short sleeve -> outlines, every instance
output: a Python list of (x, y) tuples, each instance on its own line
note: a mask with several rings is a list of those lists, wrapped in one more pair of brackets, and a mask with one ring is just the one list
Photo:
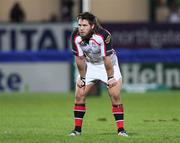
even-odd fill
[(111, 34), (106, 30), (104, 30), (100, 33), (102, 34), (103, 42), (101, 46), (102, 57), (103, 56), (108, 56), (112, 54), (113, 53), (112, 44), (112, 39)]
[(76, 30), (72, 32), (71, 39), (72, 49), (72, 53), (76, 56), (82, 56), (83, 54), (83, 52), (78, 43), (78, 37), (79, 37), (77, 33), (77, 30)]

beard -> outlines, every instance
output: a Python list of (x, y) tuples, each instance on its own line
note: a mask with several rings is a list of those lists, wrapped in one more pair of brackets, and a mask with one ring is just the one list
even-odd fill
[(94, 32), (93, 30), (90, 30), (89, 33), (83, 36), (84, 35), (80, 35), (83, 41), (89, 41), (89, 40), (92, 36)]

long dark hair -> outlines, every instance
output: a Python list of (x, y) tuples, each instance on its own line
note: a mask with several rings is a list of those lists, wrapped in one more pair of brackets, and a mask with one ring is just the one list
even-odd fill
[(88, 21), (90, 25), (94, 25), (93, 24), (95, 25), (93, 31), (94, 32), (95, 32), (100, 28), (102, 28), (96, 16), (89, 12), (82, 12), (84, 13), (80, 13), (77, 17), (77, 20), (82, 19), (84, 19)]

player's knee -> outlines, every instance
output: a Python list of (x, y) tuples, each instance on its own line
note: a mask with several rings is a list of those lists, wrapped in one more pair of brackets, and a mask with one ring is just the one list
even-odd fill
[(115, 90), (110, 90), (112, 91), (109, 91), (110, 96), (113, 98), (119, 98), (119, 92)]
[(117, 92), (111, 92), (110, 95), (112, 100), (116, 102), (118, 102), (120, 100), (119, 93)]
[(83, 98), (82, 98), (78, 96), (76, 96), (75, 99), (77, 102), (83, 101)]
[(76, 101), (84, 101), (85, 99), (85, 95), (83, 94), (77, 94), (75, 97)]
[(120, 98), (118, 94), (115, 94), (111, 95), (112, 100), (116, 102), (117, 102), (121, 99)]

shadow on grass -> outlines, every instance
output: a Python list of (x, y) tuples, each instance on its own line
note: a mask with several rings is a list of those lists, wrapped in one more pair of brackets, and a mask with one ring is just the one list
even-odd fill
[[(117, 135), (117, 133), (111, 132), (110, 133), (106, 132), (107, 133), (100, 133), (97, 135), (105, 135), (103, 136), (112, 135)], [(132, 132), (129, 133), (128, 131), (128, 133), (129, 137), (133, 137), (138, 135), (138, 133)]]

